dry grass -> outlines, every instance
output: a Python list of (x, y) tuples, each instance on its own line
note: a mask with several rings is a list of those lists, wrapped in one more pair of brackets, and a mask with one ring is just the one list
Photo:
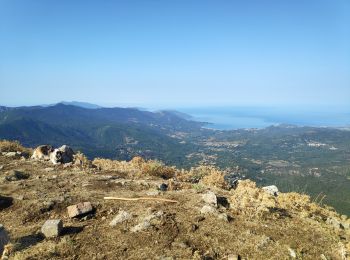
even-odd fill
[(92, 162), (82, 153), (79, 150), (74, 156), (74, 165), (80, 167), (84, 169), (92, 168), (93, 166)]
[(227, 172), (222, 171), (215, 167), (211, 166), (200, 165), (202, 166), (193, 167), (188, 171), (183, 171), (185, 170), (178, 171), (176, 176), (177, 180), (184, 182), (189, 182), (193, 184), (199, 184), (205, 186), (214, 187), (224, 189), (229, 189), (229, 185), (228, 184), (224, 179), (225, 173)]
[(107, 170), (121, 172), (125, 174), (130, 177), (137, 177), (141, 178), (142, 177), (149, 176), (160, 177), (165, 179), (169, 179), (175, 176), (175, 174), (177, 171), (175, 167), (165, 166), (162, 162), (154, 160), (150, 160), (146, 161), (140, 157), (134, 157), (130, 162), (113, 160), (98, 158), (94, 159), (92, 163), (98, 167), (103, 170)]
[(32, 154), (33, 150), (30, 148), (23, 147), (18, 141), (12, 141), (4, 140), (0, 140), (0, 151), (3, 152), (16, 152), (18, 151), (23, 153), (27, 153), (30, 155)]
[(201, 183), (207, 186), (215, 187), (223, 189), (229, 189), (229, 185), (228, 184), (224, 179), (224, 173), (216, 168), (214, 167), (208, 167), (207, 169), (209, 173), (203, 177), (203, 178), (200, 183)]
[(144, 176), (151, 176), (160, 177), (164, 179), (169, 179), (175, 176), (176, 170), (176, 168), (174, 167), (165, 166), (162, 162), (154, 160), (152, 160), (142, 163), (141, 168), (141, 174)]
[(233, 210), (239, 214), (244, 214), (250, 216), (261, 216), (265, 212), (269, 212), (269, 208), (276, 208), (277, 204), (276, 198), (272, 196), (263, 190), (257, 187), (256, 186), (255, 182), (248, 180), (241, 180), (238, 184), (235, 190), (231, 191), (232, 195), (230, 198), (231, 208), (232, 206)]

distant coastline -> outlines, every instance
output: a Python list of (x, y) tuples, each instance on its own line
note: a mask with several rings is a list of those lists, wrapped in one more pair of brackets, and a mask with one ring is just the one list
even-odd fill
[(192, 116), (192, 120), (204, 122), (210, 122), (204, 127), (207, 128), (222, 130), (230, 130), (248, 128), (265, 128), (273, 125), (286, 124), (301, 126), (328, 127), (344, 128), (346, 129), (350, 127), (350, 112), (344, 110), (326, 111), (322, 109), (316, 110), (316, 109), (308, 111), (299, 109), (299, 110), (288, 109), (268, 108), (238, 107), (216, 107), (212, 108), (204, 107), (199, 107), (197, 108), (185, 108), (177, 109), (181, 112), (188, 114)]

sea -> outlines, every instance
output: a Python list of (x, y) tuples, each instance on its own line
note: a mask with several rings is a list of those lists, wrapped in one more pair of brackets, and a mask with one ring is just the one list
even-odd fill
[(342, 128), (345, 129), (350, 130), (350, 108), (328, 107), (246, 107), (190, 107), (186, 108), (177, 108), (178, 111), (190, 115), (193, 120), (209, 123), (204, 127), (221, 130), (227, 130), (251, 128), (263, 128), (274, 125), (286, 124), (290, 125), (303, 126), (328, 127)]

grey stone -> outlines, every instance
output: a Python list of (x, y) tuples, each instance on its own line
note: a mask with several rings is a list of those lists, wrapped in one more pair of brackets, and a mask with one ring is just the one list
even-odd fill
[(327, 218), (326, 223), (332, 226), (337, 229), (342, 229), (344, 228), (341, 222), (334, 218)]
[(47, 220), (42, 227), (41, 230), (41, 231), (47, 239), (48, 238), (58, 237), (61, 233), (63, 229), (63, 224), (62, 220), (58, 219), (56, 220)]
[(227, 214), (225, 213), (221, 213), (217, 215), (217, 218), (226, 222), (229, 222), (229, 219)]
[(19, 158), (20, 156), (21, 155), (16, 152), (9, 152), (5, 153), (6, 158), (7, 157), (14, 158)]
[(160, 191), (156, 190), (152, 191), (148, 191), (146, 194), (149, 196), (156, 196), (160, 194)]
[(168, 187), (168, 185), (164, 183), (163, 183), (159, 185), (158, 189), (161, 191), (167, 191)]
[(131, 232), (138, 232), (147, 229), (152, 226), (151, 222), (152, 220), (161, 218), (164, 214), (164, 212), (163, 211), (159, 211), (155, 213), (153, 213), (143, 218), (143, 220), (138, 224), (130, 229)]
[(208, 193), (202, 195), (202, 198), (204, 202), (210, 205), (217, 207), (217, 198), (214, 192), (210, 191), (206, 192)]
[(272, 185), (268, 186), (266, 186), (262, 188), (263, 190), (273, 196), (278, 196), (278, 193), (279, 191), (277, 187), (278, 186)]
[(119, 211), (118, 215), (111, 221), (109, 225), (111, 226), (115, 226), (119, 223), (121, 223), (128, 220), (132, 218), (132, 215), (125, 211), (121, 210), (122, 211)]
[(4, 248), (9, 242), (9, 237), (6, 230), (2, 224), (0, 224), (0, 256), (2, 255)]
[(213, 208), (215, 207), (208, 205), (206, 205), (201, 208), (200, 213), (204, 215), (209, 214), (216, 214), (216, 208)]
[(138, 232), (146, 229), (150, 227), (151, 225), (150, 221), (145, 220), (143, 221), (137, 225), (131, 228), (130, 231), (133, 232)]

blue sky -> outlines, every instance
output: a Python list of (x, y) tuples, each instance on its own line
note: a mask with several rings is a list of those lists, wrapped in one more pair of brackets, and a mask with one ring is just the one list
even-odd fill
[(0, 105), (25, 105), (53, 103), (63, 100), (78, 100), (107, 105), (128, 105), (169, 107), (222, 105), (237, 106), (281, 106), (325, 106), (348, 105), (350, 97), (350, 2), (346, 0), (278, 0), (204, 1), (179, 0), (167, 1), (154, 0), (94, 1), (0, 0)]

